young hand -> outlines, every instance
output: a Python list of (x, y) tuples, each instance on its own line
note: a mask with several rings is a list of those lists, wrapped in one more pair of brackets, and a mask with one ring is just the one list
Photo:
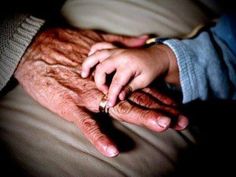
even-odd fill
[[(146, 87), (158, 76), (163, 75), (167, 73), (173, 73), (168, 70), (172, 69), (174, 53), (167, 46), (163, 45), (156, 45), (149, 48), (137, 49), (121, 49), (116, 47), (110, 43), (102, 43), (98, 43), (92, 46), (89, 53), (89, 57), (86, 59), (82, 65), (82, 77), (86, 78), (89, 74), (92, 67), (96, 66), (94, 78), (97, 88), (103, 92), (103, 93), (108, 95), (108, 107), (114, 106), (118, 96), (120, 100), (124, 100), (125, 97), (129, 92)], [(114, 71), (115, 73), (109, 88), (106, 84), (106, 75), (113, 73)], [(166, 77), (169, 81), (173, 80), (173, 76), (171, 77)], [(175, 63), (174, 70), (177, 70), (177, 64)], [(179, 73), (175, 71), (175, 75)]]

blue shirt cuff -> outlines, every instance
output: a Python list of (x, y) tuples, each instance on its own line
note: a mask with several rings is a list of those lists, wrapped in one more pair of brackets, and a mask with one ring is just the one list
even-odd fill
[(163, 42), (163, 43), (171, 48), (175, 55), (177, 60), (177, 63), (179, 68), (180, 80), (181, 88), (183, 96), (183, 103), (186, 103), (198, 98), (199, 96), (197, 87), (197, 83), (196, 72), (194, 67), (192, 61), (194, 58), (195, 57), (193, 53), (191, 53), (185, 44), (179, 40), (175, 39), (171, 39)]

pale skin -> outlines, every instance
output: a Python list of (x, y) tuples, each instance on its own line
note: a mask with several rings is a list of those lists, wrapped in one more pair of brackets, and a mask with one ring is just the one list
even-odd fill
[[(110, 43), (105, 42), (101, 42), (92, 46), (90, 50), (89, 55), (82, 65), (82, 77), (87, 78), (91, 72), (91, 69), (95, 67), (94, 78), (97, 88), (107, 95), (108, 104), (107, 105), (108, 107), (112, 107), (116, 104), (117, 100), (124, 100), (125, 98), (130, 92), (147, 87), (155, 79), (162, 76), (167, 83), (176, 84), (174, 85), (179, 86), (179, 74), (175, 56), (171, 49), (165, 45), (155, 45), (148, 48), (132, 49), (131, 48), (127, 49), (118, 48), (114, 45)], [(109, 86), (106, 83), (106, 76), (114, 72), (115, 73)]]
[[(92, 45), (99, 42), (119, 42), (129, 47), (134, 47), (143, 45), (145, 41), (145, 37), (135, 38), (114, 35), (102, 34), (88, 30), (82, 30), (66, 28), (54, 28), (45, 30), (39, 33), (25, 53), (19, 65), (16, 70), (14, 75), (26, 92), (43, 106), (66, 120), (75, 124), (85, 136), (95, 147), (101, 153), (108, 157), (113, 157), (119, 155), (119, 150), (113, 142), (107, 135), (103, 133), (95, 119), (93, 119), (94, 113), (99, 113), (99, 103), (103, 97), (103, 93), (97, 89), (91, 76), (85, 79), (81, 78), (81, 66), (89, 51)], [(188, 124), (188, 119), (179, 112), (176, 107), (173, 100), (152, 88), (146, 88), (141, 91), (135, 92), (130, 96), (129, 101), (122, 101), (109, 110), (109, 115), (115, 119), (146, 127), (151, 130), (157, 132), (161, 132), (166, 130), (170, 127), (177, 130), (183, 130)], [(175, 122), (170, 118), (175, 118)], [(168, 113), (168, 117), (164, 112)]]

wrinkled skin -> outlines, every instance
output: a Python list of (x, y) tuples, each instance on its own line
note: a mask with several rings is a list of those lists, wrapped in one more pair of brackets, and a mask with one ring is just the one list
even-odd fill
[[(63, 28), (55, 28), (43, 31), (35, 38), (31, 45), (27, 50), (20, 63), (14, 75), (26, 91), (26, 92), (42, 105), (68, 121), (75, 123), (87, 138), (100, 152), (106, 156), (111, 157), (118, 155), (118, 150), (114, 143), (101, 131), (97, 123), (92, 117), (92, 112), (96, 113), (99, 112), (99, 103), (104, 95), (97, 89), (92, 76), (83, 80), (80, 76), (82, 62), (86, 58), (91, 46), (97, 42), (105, 41), (110, 42), (119, 42), (129, 47), (137, 47), (144, 44), (146, 37), (136, 38), (132, 38), (114, 35), (102, 34), (87, 30), (82, 30)], [(174, 103), (171, 99), (161, 94), (153, 89), (147, 88), (142, 91), (135, 92), (129, 97), (129, 101), (120, 101), (114, 108), (110, 108), (109, 113), (113, 118), (135, 124), (144, 126), (154, 131), (159, 132), (166, 130), (171, 124), (171, 118), (161, 114), (159, 110), (163, 110), (177, 119), (176, 124), (172, 127), (177, 130), (182, 130), (187, 126), (188, 122), (187, 118), (183, 116), (173, 107)]]

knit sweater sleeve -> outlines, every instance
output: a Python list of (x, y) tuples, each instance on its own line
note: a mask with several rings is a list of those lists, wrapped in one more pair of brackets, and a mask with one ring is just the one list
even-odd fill
[(13, 74), (19, 62), (25, 51), (31, 42), (32, 39), (36, 34), (40, 28), (44, 23), (44, 20), (29, 15), (21, 14), (22, 15), (16, 14), (18, 15), (13, 15), (10, 17), (4, 19), (3, 23), (0, 24), (0, 91), (5, 86)]
[(218, 24), (207, 31), (201, 33), (193, 39), (189, 39), (181, 40), (172, 39), (165, 41), (165, 44), (169, 46), (174, 52), (176, 56), (180, 74), (180, 81), (183, 97), (183, 103), (185, 103), (197, 99), (203, 100), (214, 99), (236, 99), (236, 47), (235, 49), (236, 35), (235, 28), (236, 26), (235, 17), (229, 16), (224, 16), (219, 20)]

